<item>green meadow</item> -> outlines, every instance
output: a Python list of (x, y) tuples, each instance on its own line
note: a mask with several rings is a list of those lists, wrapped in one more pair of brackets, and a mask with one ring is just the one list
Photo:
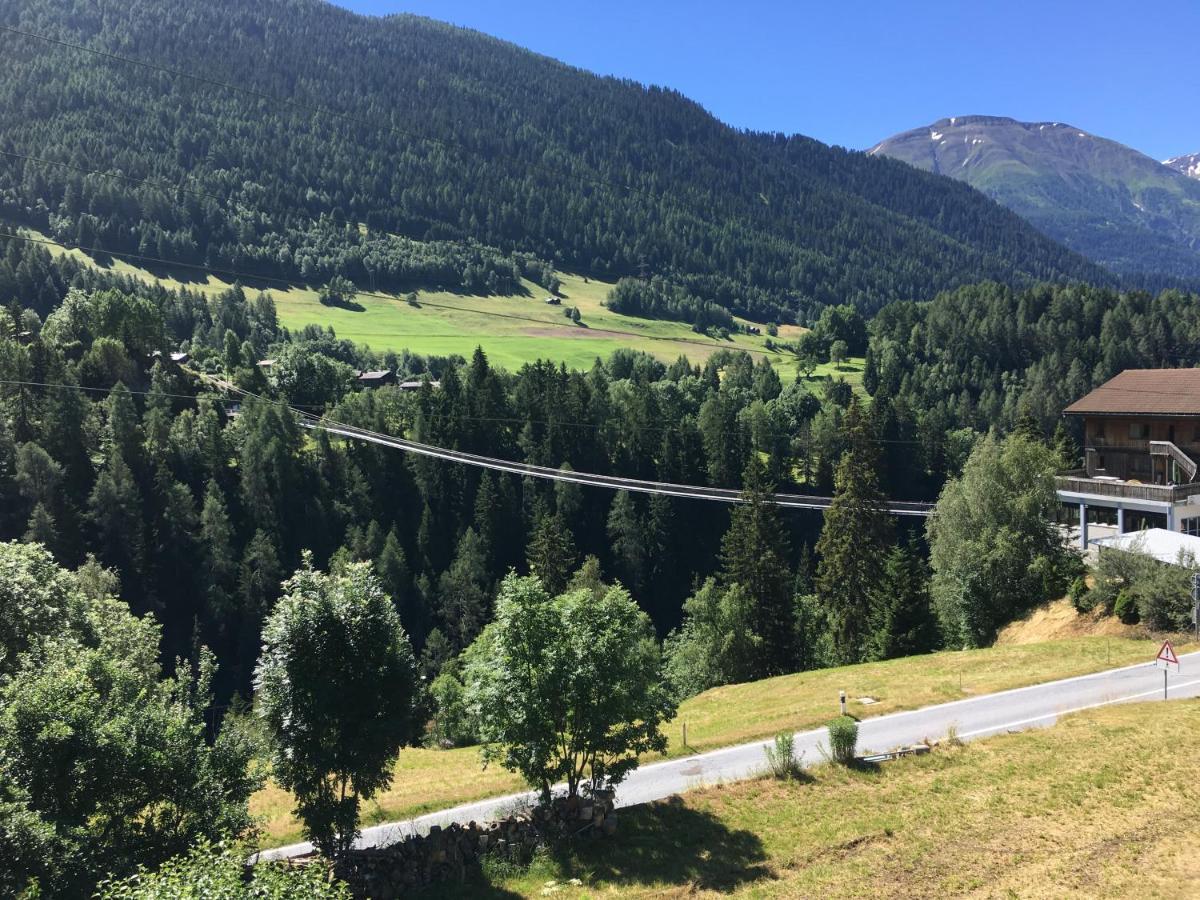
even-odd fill
[[(512, 370), (535, 359), (548, 359), (582, 370), (621, 347), (643, 351), (666, 363), (684, 354), (694, 363), (703, 362), (720, 349), (739, 349), (770, 360), (786, 383), (798, 378), (794, 358), (788, 351), (767, 349), (768, 335), (735, 334), (724, 340), (695, 333), (686, 323), (627, 316), (608, 310), (603, 303), (614, 283), (560, 272), (562, 306), (544, 303), (549, 292), (534, 283), (523, 282), (521, 294), (484, 296), (437, 290), (418, 290), (415, 306), (401, 296), (378, 292), (357, 295), (354, 308), (322, 306), (315, 286), (247, 283), (247, 290), (263, 290), (274, 298), (281, 324), (293, 330), (312, 324), (333, 328), (337, 335), (378, 351), (408, 351), (425, 355), (469, 355), (481, 345), (494, 365)], [(67, 254), (113, 274), (214, 295), (228, 289), (232, 283), (214, 275), (181, 270), (153, 271), (116, 258), (102, 265), (81, 251), (51, 243), (47, 248), (56, 255)], [(844, 378), (857, 388), (861, 383), (862, 359), (852, 359), (839, 368), (824, 363), (811, 376), (814, 382), (829, 376)], [(806, 329), (780, 325), (777, 343), (793, 340)], [(581, 319), (577, 325), (563, 313), (573, 307), (580, 309)], [(45, 241), (45, 235), (27, 232)]]

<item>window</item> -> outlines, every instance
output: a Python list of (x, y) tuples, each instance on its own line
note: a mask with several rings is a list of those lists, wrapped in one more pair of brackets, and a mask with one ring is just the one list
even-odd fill
[(1149, 438), (1150, 434), (1150, 426), (1146, 423), (1131, 423), (1129, 426), (1129, 437), (1132, 439), (1144, 440)]
[(1181, 531), (1186, 534), (1194, 536), (1200, 536), (1200, 517), (1190, 517), (1181, 519)]
[[(1105, 434), (1105, 422), (1102, 420), (1097, 420), (1092, 423), (1092, 436), (1098, 438), (1103, 438)], [(1197, 425), (1197, 432), (1200, 436), (1200, 425)]]

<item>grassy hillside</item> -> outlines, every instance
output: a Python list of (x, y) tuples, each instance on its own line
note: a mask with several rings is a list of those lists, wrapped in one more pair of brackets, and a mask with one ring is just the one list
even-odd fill
[(618, 893), (624, 897), (689, 897), (731, 894), (759, 897), (900, 898), (981, 897), (1185, 897), (1200, 892), (1200, 863), (1191, 847), (1200, 831), (1192, 812), (1200, 798), (1200, 755), (1168, 749), (1189, 746), (1200, 727), (1200, 703), (1190, 700), (1110, 707), (1069, 716), (1053, 728), (1002, 736), (862, 771), (820, 766), (808, 780), (747, 782), (694, 792), (672, 800), (621, 812), (619, 834), (611, 841), (583, 844), (562, 855), (541, 859), (528, 871), (469, 888), (476, 897), (589, 897)]
[(367, 18), (320, 0), (80, 2), (27, 1), (0, 9), (0, 23), (26, 34), (8, 35), (0, 63), (0, 128), (8, 155), (0, 157), (0, 210), (78, 244), (321, 284), (335, 274), (395, 291), (426, 282), (477, 292), (545, 273), (545, 265), (612, 278), (645, 272), (684, 283), (687, 324), (710, 302), (763, 321), (808, 319), (824, 303), (853, 303), (865, 312), (985, 278), (1014, 284), (1045, 279), (1112, 280), (1108, 273), (1050, 240), (1014, 214), (961, 183), (796, 135), (758, 134), (732, 129), (674, 90), (597, 76), (481, 34), (408, 15)]
[[(605, 357), (620, 347), (643, 351), (669, 363), (682, 354), (698, 364), (720, 349), (742, 350), (770, 359), (785, 382), (798, 378), (794, 355), (779, 349), (767, 350), (767, 336), (737, 333), (724, 340), (698, 334), (684, 323), (625, 315), (609, 310), (602, 304), (614, 283), (562, 272), (561, 306), (546, 305), (547, 290), (524, 280), (519, 294), (481, 296), (462, 292), (418, 290), (418, 306), (411, 306), (399, 295), (376, 292), (356, 297), (356, 308), (323, 306), (315, 289), (303, 286), (281, 287), (274, 281), (248, 286), (265, 290), (274, 299), (281, 324), (293, 330), (312, 324), (333, 327), (337, 335), (380, 351), (405, 350), (424, 355), (460, 354), (468, 359), (476, 346), (482, 346), (494, 365), (512, 370), (538, 358), (562, 362), (570, 368), (588, 369), (597, 357)], [(87, 253), (52, 242), (44, 245), (55, 255), (66, 255), (119, 276), (215, 295), (232, 287), (228, 280), (187, 270), (151, 271), (115, 257), (105, 261), (102, 267)], [(863, 360), (851, 359), (840, 368), (823, 363), (812, 375), (814, 381), (828, 376), (843, 378), (856, 387), (861, 384)], [(792, 325), (779, 325), (778, 342), (792, 341), (807, 329)], [(565, 317), (564, 309), (579, 307), (582, 317), (579, 326)], [(46, 235), (26, 228), (24, 233), (44, 241), (52, 240)]]
[[(1155, 641), (1087, 638), (936, 654), (794, 674), (756, 682), (717, 688), (683, 702), (676, 720), (669, 727), (669, 757), (763, 738), (784, 730), (802, 730), (820, 726), (837, 713), (838, 690), (846, 690), (850, 698), (872, 697), (876, 704), (853, 707), (856, 715), (867, 717), (1073, 676), (1152, 659), (1159, 645)], [(520, 779), (494, 766), (481, 773), (476, 747), (451, 750), (406, 749), (401, 754), (393, 786), (364, 808), (364, 824), (390, 821), (522, 789)], [(263, 819), (266, 845), (280, 845), (301, 839), (300, 828), (291, 813), (292, 798), (271, 784), (252, 798), (252, 812)], [(682, 722), (688, 723), (688, 747), (681, 746)]]
[[(763, 336), (737, 334), (723, 341), (696, 334), (684, 323), (627, 316), (613, 312), (601, 305), (613, 283), (563, 273), (559, 294), (563, 299), (562, 307), (545, 304), (546, 290), (526, 281), (523, 295), (487, 296), (435, 291), (417, 291), (419, 307), (412, 307), (398, 298), (389, 302), (375, 297), (358, 297), (362, 311), (321, 306), (314, 292), (296, 290), (278, 294), (276, 301), (281, 323), (291, 328), (314, 322), (334, 327), (338, 335), (383, 351), (406, 349), (425, 354), (460, 354), (468, 358), (476, 345), (482, 345), (493, 363), (511, 369), (540, 357), (565, 362), (569, 368), (588, 369), (594, 360), (622, 347), (646, 352), (668, 363), (682, 354), (699, 363), (720, 349), (740, 349), (766, 356), (778, 366), (781, 377), (793, 380), (797, 374), (791, 353), (765, 350)], [(582, 316), (580, 325), (573, 324), (562, 311), (577, 306)], [(803, 331), (795, 326), (781, 326), (782, 341)]]

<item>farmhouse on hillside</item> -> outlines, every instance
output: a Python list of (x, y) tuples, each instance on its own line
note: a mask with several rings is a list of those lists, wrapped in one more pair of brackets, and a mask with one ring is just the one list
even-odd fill
[(391, 370), (378, 370), (376, 371), (360, 371), (357, 375), (357, 381), (360, 386), (366, 388), (375, 388), (395, 384), (397, 380), (396, 373)]
[(1064, 416), (1083, 420), (1084, 467), (1056, 477), (1057, 499), (1078, 509), (1080, 548), (1087, 550), (1089, 543), (1089, 521), (1114, 525), (1117, 535), (1137, 529), (1156, 528), (1200, 536), (1200, 481), (1196, 481), (1200, 455), (1200, 368), (1126, 370), (1064, 409)]

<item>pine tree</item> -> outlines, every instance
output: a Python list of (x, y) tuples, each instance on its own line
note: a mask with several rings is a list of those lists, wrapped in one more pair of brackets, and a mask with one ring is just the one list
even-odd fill
[(138, 595), (143, 584), (144, 542), (142, 497), (131, 471), (115, 444), (89, 496), (89, 517), (95, 529), (95, 545), (99, 557), (106, 565), (116, 568), (125, 584), (135, 588), (133, 594)]
[(254, 534), (245, 549), (240, 569), (239, 588), (241, 596), (243, 617), (257, 622), (268, 611), (272, 602), (278, 594), (283, 572), (276, 546), (267, 532), (260, 530)]
[(830, 624), (836, 661), (849, 663), (863, 660), (868, 654), (874, 610), (871, 605), (882, 579), (884, 563), (892, 543), (892, 523), (879, 488), (874, 462), (877, 452), (856, 398), (847, 413), (845, 424), (851, 448), (843, 455), (835, 474), (833, 499), (825, 514), (823, 528), (815, 550), (820, 558), (817, 572), (817, 592)]
[(878, 589), (875, 605), (876, 619), (873, 656), (878, 659), (901, 657), (926, 652), (939, 646), (939, 634), (929, 592), (929, 570), (916, 548), (910, 543), (895, 546), (887, 557), (882, 581)]
[(475, 497), (473, 526), (479, 538), (481, 549), (485, 556), (489, 570), (493, 570), (501, 548), (502, 512), (494, 478), (489, 471), (485, 470), (480, 478)]
[(541, 580), (543, 588), (552, 596), (558, 595), (565, 589), (578, 561), (578, 555), (570, 532), (561, 516), (557, 514), (549, 515), (543, 510), (537, 517), (527, 550), (527, 562), (530, 572)]
[(428, 631), (428, 618), (414, 586), (411, 572), (397, 532), (394, 526), (386, 536), (382, 549), (375, 561), (375, 569), (380, 580), (396, 607), (404, 629), (416, 643), (421, 643)]
[(22, 538), (25, 542), (42, 544), (54, 554), (58, 543), (58, 530), (53, 516), (45, 505), (40, 502), (35, 505), (30, 516), (26, 530)]
[(123, 383), (118, 383), (110, 393), (107, 403), (107, 419), (105, 435), (109, 445), (116, 448), (126, 463), (131, 467), (136, 467), (140, 458), (140, 449), (142, 441), (141, 429), (138, 424), (138, 414), (130, 393)]
[(760, 678), (792, 671), (794, 627), (792, 601), (793, 576), (788, 561), (790, 554), (785, 529), (777, 509), (769, 500), (775, 488), (767, 482), (762, 461), (752, 456), (743, 476), (743, 502), (733, 508), (729, 527), (721, 544), (722, 575), (726, 585), (740, 585), (748, 594), (755, 610), (754, 632), (762, 638), (761, 656), (755, 668)]
[(645, 588), (648, 549), (646, 529), (638, 510), (633, 494), (626, 491), (618, 491), (614, 496), (607, 521), (607, 533), (614, 563), (614, 572), (618, 580), (627, 587), (636, 598), (641, 597)]
[(203, 565), (200, 575), (202, 591), (210, 609), (218, 616), (228, 615), (231, 611), (237, 571), (237, 565), (233, 545), (233, 529), (229, 518), (223, 493), (215, 480), (210, 480), (207, 485), (200, 517), (200, 537)]
[(19, 495), (16, 480), (17, 449), (4, 416), (0, 415), (0, 534), (6, 535), (16, 528), (22, 511), (19, 507), (18, 500)]
[(439, 617), (442, 629), (459, 651), (471, 643), (489, 619), (491, 590), (480, 540), (472, 528), (468, 528), (459, 542), (453, 562), (439, 580)]
[(677, 624), (680, 606), (689, 586), (680, 573), (686, 570), (681, 559), (681, 541), (677, 531), (679, 527), (671, 498), (663, 495), (655, 494), (650, 497), (647, 521), (647, 552), (649, 556), (648, 588), (645, 597), (638, 598), (651, 616), (661, 635), (666, 633)]
[(1067, 429), (1064, 422), (1060, 420), (1057, 424), (1052, 443), (1056, 453), (1064, 470), (1071, 470), (1079, 466), (1081, 454), (1077, 443)]

